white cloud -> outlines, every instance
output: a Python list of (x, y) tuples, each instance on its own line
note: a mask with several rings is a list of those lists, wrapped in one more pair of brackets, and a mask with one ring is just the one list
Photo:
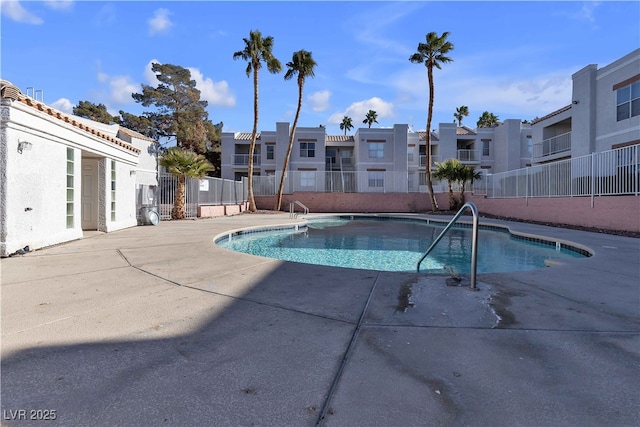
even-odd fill
[(321, 112), (326, 110), (330, 107), (329, 100), (331, 93), (327, 89), (323, 91), (319, 91), (312, 94), (307, 97), (308, 101), (311, 103), (311, 107), (314, 112)]
[(385, 101), (378, 97), (374, 97), (367, 100), (360, 101), (353, 103), (343, 112), (337, 112), (331, 115), (328, 120), (328, 124), (337, 124), (341, 123), (343, 118), (345, 115), (351, 118), (356, 125), (360, 123), (365, 117), (368, 111), (372, 110), (376, 111), (378, 119), (385, 118), (390, 118), (394, 116), (393, 107), (395, 106), (391, 103)]
[(44, 4), (51, 9), (58, 10), (69, 10), (73, 7), (74, 1), (72, 0), (48, 0), (44, 2)]
[(578, 20), (583, 21), (587, 21), (593, 23), (595, 22), (595, 17), (594, 13), (596, 8), (600, 6), (600, 2), (589, 1), (583, 3), (581, 9), (577, 12), (572, 15), (572, 18)]
[(43, 23), (42, 19), (23, 8), (19, 1), (15, 0), (0, 0), (0, 10), (1, 14), (16, 22), (39, 25)]
[(110, 94), (110, 98), (116, 105), (130, 104), (135, 103), (131, 95), (135, 92), (139, 92), (139, 87), (127, 76), (116, 76), (109, 79)]
[(173, 24), (169, 18), (170, 13), (169, 9), (161, 8), (154, 11), (154, 16), (148, 20), (149, 32), (150, 35), (165, 33), (169, 31)]
[(196, 86), (201, 93), (201, 99), (206, 100), (210, 105), (230, 107), (234, 107), (236, 104), (236, 100), (234, 94), (230, 92), (228, 84), (226, 81), (215, 82), (210, 78), (205, 78), (199, 70), (195, 68), (188, 68), (191, 73), (192, 79), (196, 81)]
[(69, 99), (65, 98), (61, 98), (51, 104), (54, 108), (63, 112), (70, 114), (72, 113), (74, 105)]
[(155, 59), (151, 59), (147, 64), (144, 71), (144, 76), (146, 81), (149, 86), (153, 86), (153, 87), (157, 86), (160, 82), (157, 78), (156, 74), (152, 69), (154, 63), (162, 64), (159, 60)]

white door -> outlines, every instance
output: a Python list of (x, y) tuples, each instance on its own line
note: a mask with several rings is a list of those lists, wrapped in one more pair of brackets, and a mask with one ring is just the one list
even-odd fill
[(83, 230), (97, 230), (98, 226), (98, 159), (84, 159), (83, 157), (82, 162), (81, 200), (81, 224)]

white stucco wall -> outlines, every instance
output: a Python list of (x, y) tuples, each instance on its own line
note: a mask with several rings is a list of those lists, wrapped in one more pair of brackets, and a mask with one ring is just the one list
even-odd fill
[[(2, 99), (2, 125), (0, 133), (2, 140), (0, 163), (2, 174), (0, 217), (0, 256), (7, 256), (26, 246), (32, 250), (83, 237), (81, 220), (82, 162), (83, 155), (99, 158), (110, 165), (110, 159), (116, 160), (117, 176), (117, 212), (116, 221), (110, 221), (110, 211), (103, 215), (103, 231), (110, 231), (136, 225), (135, 210), (135, 176), (129, 173), (137, 168), (138, 154), (74, 126), (46, 112), (20, 102)], [(74, 201), (73, 208), (74, 224), (72, 228), (67, 228), (67, 148), (73, 149), (73, 179)], [(106, 169), (100, 196), (100, 204), (110, 209), (110, 183), (105, 175), (111, 171)], [(28, 141), (31, 145), (29, 150), (18, 151), (19, 141)]]
[(640, 49), (638, 49), (610, 64), (598, 70), (596, 81), (597, 93), (597, 114), (595, 122), (595, 148), (596, 152), (610, 150), (614, 145), (640, 140), (640, 116), (631, 117), (617, 122), (616, 109), (616, 90), (613, 90), (613, 86), (640, 74)]

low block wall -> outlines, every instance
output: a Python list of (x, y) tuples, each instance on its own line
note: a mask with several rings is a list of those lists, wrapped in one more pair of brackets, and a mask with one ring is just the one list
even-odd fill
[(197, 216), (200, 218), (205, 218), (232, 215), (238, 214), (248, 209), (248, 203), (245, 203), (237, 205), (222, 205), (210, 206), (206, 205), (198, 207)]
[[(519, 219), (598, 228), (602, 229), (640, 232), (640, 196), (599, 196), (594, 198), (591, 207), (591, 197), (578, 197), (491, 199), (466, 193), (466, 200), (475, 203), (480, 213)], [(363, 213), (379, 212), (384, 213), (422, 213), (432, 210), (427, 193), (296, 193), (283, 196), (281, 210), (288, 211), (290, 201), (298, 200), (308, 207), (311, 212), (318, 213), (332, 212)], [(258, 209), (272, 210), (274, 206), (276, 196), (259, 196), (255, 198)], [(436, 198), (441, 210), (447, 210), (449, 206), (447, 193), (437, 193)], [(298, 206), (295, 211), (301, 211)]]
[(618, 230), (640, 232), (640, 196), (599, 196), (593, 198), (593, 208), (591, 204), (591, 197), (578, 197), (494, 199), (471, 195), (466, 200), (475, 203), (480, 212), (493, 215), (514, 218), (560, 224), (567, 224), (611, 230)]
[[(281, 211), (288, 211), (290, 202), (298, 200), (308, 207), (310, 212), (321, 213), (337, 212), (352, 213), (365, 213), (382, 212), (386, 213), (397, 212), (425, 212), (432, 209), (428, 194), (424, 193), (308, 193), (298, 192), (291, 195), (283, 195), (281, 206)], [(276, 196), (260, 196), (255, 198), (257, 209), (273, 210), (276, 200)], [(441, 208), (448, 209), (448, 195), (436, 194), (436, 199)], [(300, 211), (300, 207), (296, 206), (296, 211)]]

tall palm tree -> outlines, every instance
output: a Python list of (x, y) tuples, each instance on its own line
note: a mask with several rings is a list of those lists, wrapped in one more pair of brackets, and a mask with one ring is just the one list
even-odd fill
[(377, 112), (373, 110), (369, 110), (364, 120), (363, 119), (363, 123), (368, 124), (369, 129), (373, 123), (378, 123), (377, 120)]
[(467, 106), (463, 105), (461, 107), (457, 108), (456, 109), (456, 113), (453, 114), (455, 118), (456, 118), (458, 122), (458, 126), (461, 126), (463, 117), (465, 117), (469, 115), (469, 111)]
[(431, 125), (433, 114), (434, 92), (433, 71), (434, 67), (440, 69), (442, 64), (454, 61), (449, 57), (445, 55), (454, 48), (453, 44), (447, 40), (450, 32), (443, 32), (441, 36), (434, 32), (429, 32), (426, 36), (426, 42), (418, 44), (417, 51), (408, 59), (413, 63), (424, 63), (427, 70), (429, 89), (429, 96), (426, 131), (426, 182), (430, 197), (433, 210), (438, 210), (438, 206), (435, 198), (431, 176)]
[(303, 92), (303, 86), (307, 77), (314, 77), (314, 68), (317, 64), (312, 57), (312, 53), (304, 50), (301, 50), (293, 53), (292, 61), (286, 64), (288, 69), (284, 77), (285, 80), (289, 80), (297, 75), (298, 93), (298, 101), (296, 113), (290, 135), (288, 148), (285, 158), (275, 206), (274, 210), (279, 211), (281, 206), (285, 175), (288, 165), (293, 146), (298, 119), (302, 104)]
[(171, 147), (162, 154), (159, 160), (159, 164), (167, 169), (165, 170), (178, 178), (174, 204), (171, 214), (172, 219), (184, 219), (186, 215), (185, 210), (185, 193), (186, 177), (202, 179), (209, 171), (213, 170), (213, 165), (203, 156), (192, 151), (183, 149), (178, 147)]
[(458, 159), (452, 158), (436, 164), (436, 169), (433, 173), (433, 177), (439, 180), (446, 180), (448, 184), (449, 196), (449, 210), (456, 210), (458, 206), (454, 196), (453, 187), (453, 182), (460, 182), (462, 171), (466, 166), (461, 163)]
[(249, 78), (253, 71), (254, 95), (254, 118), (251, 143), (250, 142), (248, 165), (248, 182), (249, 204), (249, 210), (255, 213), (256, 209), (255, 200), (253, 192), (253, 184), (254, 154), (258, 127), (259, 71), (262, 67), (262, 61), (266, 64), (268, 72), (276, 74), (282, 70), (282, 66), (279, 60), (273, 56), (273, 37), (269, 36), (263, 38), (259, 30), (250, 31), (249, 38), (243, 38), (245, 45), (244, 50), (233, 53), (233, 60), (240, 59), (247, 61), (246, 74)]
[(347, 132), (347, 131), (353, 128), (352, 119), (349, 117), (345, 115), (343, 118), (342, 122), (340, 124), (340, 129), (345, 131), (345, 136)]

